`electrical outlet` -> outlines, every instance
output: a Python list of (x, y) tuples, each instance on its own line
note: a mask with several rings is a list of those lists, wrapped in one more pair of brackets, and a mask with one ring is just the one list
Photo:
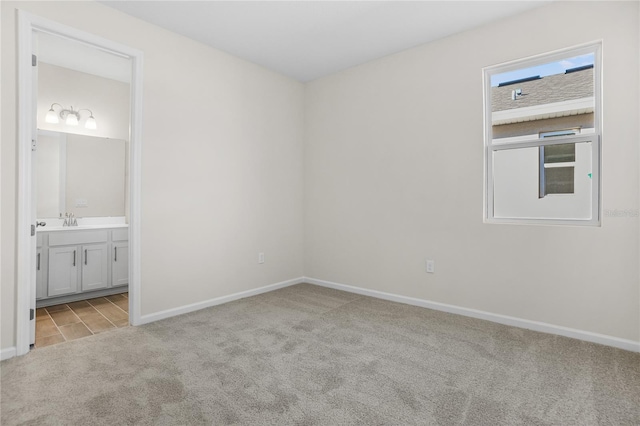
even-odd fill
[(261, 264), (265, 263), (265, 257), (264, 253), (260, 252), (262, 253), (259, 253), (258, 258), (258, 263)]
[(433, 260), (426, 260), (426, 272), (429, 273), (434, 273), (435, 271), (435, 261)]

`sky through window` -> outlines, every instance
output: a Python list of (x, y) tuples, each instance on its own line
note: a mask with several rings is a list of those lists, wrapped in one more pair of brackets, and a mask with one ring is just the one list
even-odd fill
[(511, 81), (534, 76), (538, 76), (543, 77), (551, 75), (564, 73), (568, 69), (574, 68), (587, 65), (593, 65), (595, 60), (593, 52), (588, 54), (582, 55), (561, 60), (537, 66), (520, 69), (491, 76), (491, 86), (494, 87), (503, 82)]

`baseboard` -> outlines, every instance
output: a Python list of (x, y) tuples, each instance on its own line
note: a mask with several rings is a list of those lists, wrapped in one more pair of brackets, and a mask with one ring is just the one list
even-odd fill
[(8, 347), (10, 348), (1, 349), (0, 352), (0, 361), (1, 361), (12, 358), (16, 356), (16, 347)]
[(126, 292), (129, 292), (128, 285), (124, 285), (105, 289), (79, 293), (64, 296), (60, 296), (36, 300), (36, 308), (39, 308), (63, 304), (89, 299), (108, 296)]
[(139, 324), (135, 325), (141, 325), (187, 313), (218, 305), (244, 298), (253, 296), (297, 284), (305, 282), (301, 276), (300, 278), (293, 279), (237, 293), (187, 305), (182, 306), (154, 313), (141, 316)]
[(327, 281), (306, 277), (303, 281), (312, 284), (377, 298), (426, 308), (494, 322), (506, 325), (552, 334), (559, 335), (618, 348), (635, 352), (640, 352), (640, 342), (615, 337), (541, 322), (534, 321), (477, 310), (426, 300), (404, 296)]

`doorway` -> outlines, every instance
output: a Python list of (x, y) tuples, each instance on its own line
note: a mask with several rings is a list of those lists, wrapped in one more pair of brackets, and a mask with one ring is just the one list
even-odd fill
[[(110, 268), (104, 263), (96, 268), (85, 267), (86, 271), (77, 270), (77, 263), (111, 258), (111, 250), (120, 248), (120, 260), (126, 257), (127, 267), (129, 325), (140, 325), (140, 185), (142, 74), (142, 52), (120, 44), (19, 10), (18, 21), (18, 85), (19, 189), (18, 198), (17, 303), (16, 342), (17, 355), (26, 355), (35, 339), (36, 301), (39, 289), (42, 298), (42, 289), (38, 285), (37, 269), (40, 258), (37, 251), (38, 241), (35, 230), (37, 225), (34, 170), (35, 164), (33, 153), (37, 151), (38, 128), (37, 95), (38, 60), (34, 53), (38, 49), (38, 36), (45, 36), (50, 41), (71, 42), (89, 54), (128, 61), (126, 71), (129, 84), (126, 138), (129, 146), (124, 167), (128, 170), (123, 203), (128, 205), (126, 219), (128, 244), (126, 250), (109, 234), (109, 241), (93, 241), (94, 235), (87, 242), (65, 250), (60, 237), (52, 239), (61, 247), (49, 252), (65, 256), (72, 256), (74, 269), (69, 268), (80, 280), (86, 277), (87, 287), (77, 287), (92, 291), (94, 296), (101, 291), (114, 291), (111, 284), (123, 281), (123, 277), (112, 277)], [(84, 120), (84, 128), (90, 131), (95, 130), (97, 119), (87, 104), (88, 113), (83, 115), (77, 110), (85, 105), (67, 105), (63, 103), (57, 107), (52, 105), (51, 109), (62, 119), (72, 117), (63, 124), (67, 126), (77, 126), (79, 120)], [(63, 197), (57, 194), (48, 198), (54, 203), (60, 200), (57, 214), (66, 213), (75, 208), (88, 208), (89, 204), (84, 197), (75, 197), (72, 207), (65, 206)], [(95, 63), (95, 57), (86, 57), (78, 63)], [(78, 132), (85, 138), (89, 133), (85, 130)], [(123, 235), (122, 230), (112, 236)], [(70, 279), (71, 285), (79, 285)], [(101, 285), (107, 279), (108, 285)], [(72, 214), (74, 218), (80, 215)]]

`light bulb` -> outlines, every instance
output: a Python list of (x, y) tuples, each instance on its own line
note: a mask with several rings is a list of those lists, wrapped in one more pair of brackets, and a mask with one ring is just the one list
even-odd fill
[(95, 118), (92, 116), (91, 116), (86, 120), (85, 124), (85, 128), (94, 130), (97, 128), (97, 124)]
[(49, 123), (55, 124), (59, 123), (59, 119), (58, 116), (52, 107), (47, 113), (45, 119), (46, 122)]
[(67, 113), (66, 124), (66, 125), (77, 126), (78, 124), (78, 118), (75, 113)]

